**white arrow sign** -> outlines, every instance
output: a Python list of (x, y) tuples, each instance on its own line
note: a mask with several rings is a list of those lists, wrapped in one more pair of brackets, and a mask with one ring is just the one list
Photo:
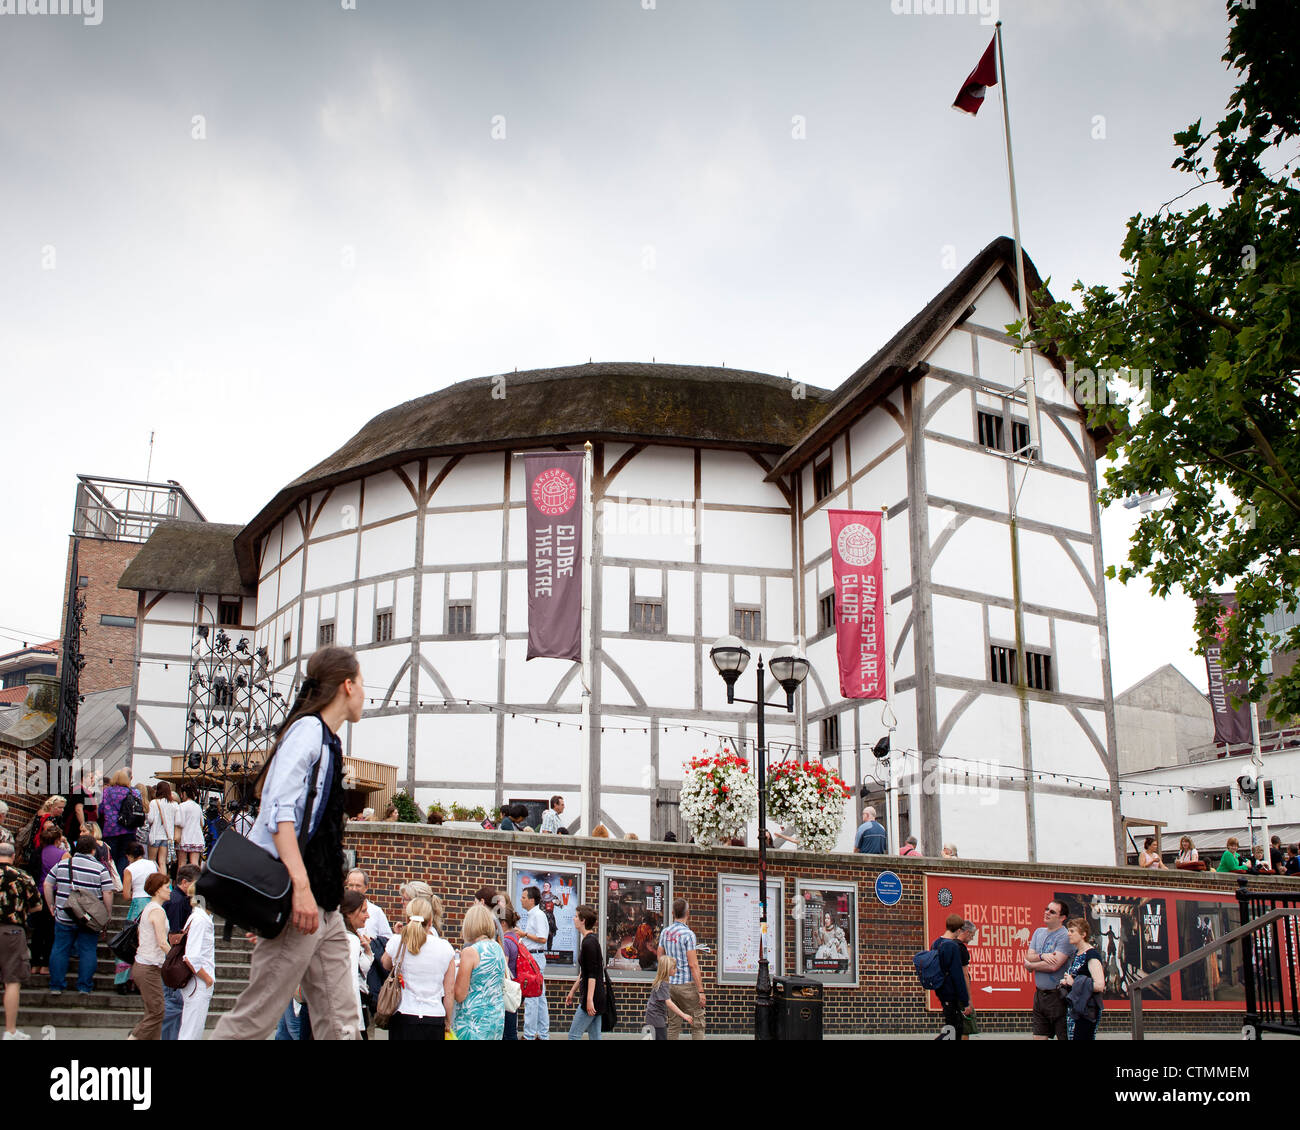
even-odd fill
[(1000, 992), (1013, 992), (1018, 991), (1015, 987), (994, 987), (985, 985), (981, 990), (987, 993)]

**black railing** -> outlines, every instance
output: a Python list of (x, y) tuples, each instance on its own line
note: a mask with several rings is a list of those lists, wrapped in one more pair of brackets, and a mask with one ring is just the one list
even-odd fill
[[(1265, 1031), (1300, 1036), (1300, 970), (1300, 940), (1296, 914), (1275, 917), (1241, 939), (1246, 998), (1245, 1030), (1257, 1038)], [(1300, 889), (1253, 890), (1249, 888), (1245, 878), (1239, 878), (1236, 894), (1243, 928), (1277, 911), (1300, 911)]]

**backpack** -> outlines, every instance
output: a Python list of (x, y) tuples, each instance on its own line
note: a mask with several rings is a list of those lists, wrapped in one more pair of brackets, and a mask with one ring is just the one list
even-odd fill
[(68, 881), (71, 889), (65, 903), (64, 910), (79, 927), (98, 933), (106, 929), (112, 913), (105, 905), (98, 891), (93, 895), (86, 889), (76, 884), (72, 868), (73, 859), (69, 858), (67, 862)]
[(922, 986), (927, 990), (936, 991), (943, 987), (947, 979), (945, 972), (941, 965), (938, 951), (933, 948), (916, 953), (913, 957), (913, 963), (918, 978)]
[(602, 1013), (602, 1032), (611, 1032), (616, 1028), (619, 1018), (613, 989), (608, 972), (604, 972), (605, 1001)]
[(516, 979), (522, 990), (522, 997), (526, 999), (539, 997), (543, 995), (544, 983), (542, 974), (532, 954), (524, 944), (520, 943), (516, 965), (517, 974)]
[(145, 822), (145, 811), (141, 797), (132, 789), (122, 799), (118, 813), (118, 825), (129, 832), (139, 829)]

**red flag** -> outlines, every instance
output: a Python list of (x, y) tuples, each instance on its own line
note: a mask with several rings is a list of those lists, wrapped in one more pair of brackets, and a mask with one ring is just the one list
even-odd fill
[(886, 665), (887, 661), (883, 616), (883, 559), (880, 549), (883, 515), (878, 511), (829, 510), (835, 602), (835, 619), (841, 696), (852, 699), (887, 699)]
[(983, 104), (986, 88), (997, 84), (998, 78), (997, 64), (995, 52), (996, 33), (976, 67), (967, 78), (953, 104), (953, 108), (975, 115)]

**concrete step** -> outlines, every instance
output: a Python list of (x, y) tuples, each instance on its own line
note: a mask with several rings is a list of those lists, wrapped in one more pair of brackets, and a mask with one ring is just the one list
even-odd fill
[[(134, 1026), (143, 1010), (138, 1010), (136, 1014), (117, 1010), (90, 1008), (27, 1008), (24, 1004), (19, 1015), (19, 1026), (33, 1036), (38, 1036), (43, 1028), (50, 1027), (56, 1034), (69, 1029), (104, 1029), (115, 1030), (124, 1038)], [(209, 1031), (215, 1027), (222, 1011), (215, 1008), (216, 997), (210, 1010), (204, 1028)]]
[[(216, 977), (219, 983), (247, 983), (250, 967), (248, 962), (223, 962), (219, 957), (216, 969)], [(102, 991), (113, 991), (114, 979), (114, 966), (110, 961), (100, 960), (94, 978), (95, 989)], [(27, 987), (32, 988), (45, 988), (49, 980), (46, 974), (31, 977)], [(72, 986), (76, 979), (76, 962), (72, 961), (69, 968), (68, 985)]]
[[(85, 996), (70, 988), (57, 996), (42, 988), (25, 988), (20, 995), (20, 1008), (23, 1015), (44, 1011), (77, 1011), (82, 1010), (143, 1013), (143, 1005), (139, 994), (120, 995), (113, 991), (95, 991)], [(219, 983), (210, 1003), (210, 1011), (224, 1011), (232, 1007), (244, 985), (228, 986)]]

